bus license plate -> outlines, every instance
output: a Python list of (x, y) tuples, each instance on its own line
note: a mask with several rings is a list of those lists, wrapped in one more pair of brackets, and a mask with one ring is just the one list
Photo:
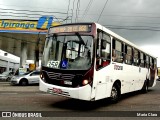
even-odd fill
[(56, 93), (61, 94), (62, 92), (62, 90), (61, 89), (53, 88), (53, 93)]
[(71, 85), (72, 85), (72, 82), (70, 81), (64, 81), (64, 84)]

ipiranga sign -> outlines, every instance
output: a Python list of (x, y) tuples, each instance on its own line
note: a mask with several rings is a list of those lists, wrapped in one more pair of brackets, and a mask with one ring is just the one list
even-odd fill
[(44, 32), (51, 26), (55, 26), (61, 24), (57, 22), (52, 22), (53, 18), (54, 17), (50, 17), (44, 16), (43, 17), (39, 17), (41, 18), (37, 21), (35, 20), (36, 21), (24, 20), (0, 20), (0, 32), (23, 32), (21, 33), (25, 32), (24, 33), (28, 32), (29, 33), (37, 32), (41, 31), (38, 29), (44, 30)]

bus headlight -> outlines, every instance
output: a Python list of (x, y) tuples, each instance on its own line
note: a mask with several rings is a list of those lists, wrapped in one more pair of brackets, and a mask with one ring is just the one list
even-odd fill
[(84, 85), (86, 85), (90, 82), (86, 79), (82, 81), (83, 86)]
[(45, 80), (43, 73), (41, 71), (40, 76), (40, 77), (44, 82)]

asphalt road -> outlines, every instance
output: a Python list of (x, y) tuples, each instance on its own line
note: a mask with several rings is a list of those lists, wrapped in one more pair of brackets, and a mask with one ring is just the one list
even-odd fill
[[(108, 118), (115, 119), (119, 119), (124, 120), (130, 118), (135, 120), (140, 118), (141, 119), (149, 120), (150, 119), (158, 119), (160, 115), (160, 81), (157, 81), (157, 85), (153, 88), (150, 88), (148, 93), (146, 94), (141, 94), (138, 90), (138, 92), (129, 93), (122, 96), (121, 100), (117, 103), (112, 105), (109, 99), (105, 99), (97, 101), (91, 102), (84, 101), (72, 99), (59, 96), (55, 96), (44, 93), (39, 91), (38, 85), (33, 85), (22, 87), (24, 86), (12, 86), (7, 82), (0, 82), (0, 110), (1, 112), (5, 111), (10, 112), (21, 113), (27, 112), (26, 114), (28, 115), (28, 112), (38, 113), (40, 113), (43, 118), (48, 119), (50, 119), (47, 117), (53, 117), (57, 119), (61, 118), (70, 120), (70, 116), (73, 119), (80, 119), (83, 117), (94, 120), (95, 119), (103, 119)], [(16, 118), (11, 118), (13, 119), (17, 119), (17, 117), (15, 116)], [(28, 118), (24, 118), (22, 119), (26, 119)]]

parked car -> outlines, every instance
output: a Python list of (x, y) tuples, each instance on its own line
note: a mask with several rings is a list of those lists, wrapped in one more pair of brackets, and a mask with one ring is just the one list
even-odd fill
[(0, 75), (0, 80), (2, 80), (9, 81), (13, 75), (15, 73), (10, 71), (7, 72), (8, 71), (4, 72), (1, 74)]
[(31, 71), (33, 72), (29, 72), (22, 74), (24, 75), (16, 75), (11, 78), (11, 85), (15, 85), (18, 84), (24, 86), (25, 86), (29, 84), (34, 84), (39, 83), (39, 81), (40, 71)]

